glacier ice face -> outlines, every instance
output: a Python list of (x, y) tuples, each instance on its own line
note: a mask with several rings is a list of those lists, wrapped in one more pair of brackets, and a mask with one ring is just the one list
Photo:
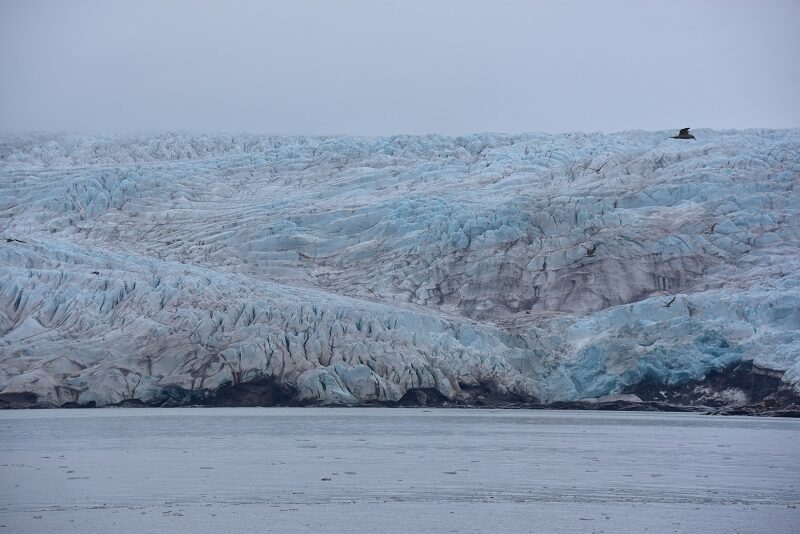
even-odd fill
[(800, 388), (800, 130), (697, 131), (698, 142), (673, 141), (665, 132), (545, 135), (399, 136), (388, 138), (163, 135), (144, 137), (21, 136), (0, 141), (0, 397), (36, 398), (40, 404), (203, 401), (224, 387), (269, 379), (302, 402), (351, 404), (400, 401), (411, 392), (432, 391), (454, 401), (484, 395), (547, 402), (620, 394), (646, 379), (670, 385), (701, 379), (710, 371), (744, 360), (785, 373), (786, 384)]

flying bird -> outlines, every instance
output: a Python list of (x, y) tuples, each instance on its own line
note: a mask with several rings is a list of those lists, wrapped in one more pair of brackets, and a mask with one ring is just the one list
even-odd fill
[(678, 135), (676, 136), (671, 136), (671, 138), (676, 139), (695, 139), (695, 137), (690, 133), (689, 132), (690, 128), (687, 127), (680, 130)]

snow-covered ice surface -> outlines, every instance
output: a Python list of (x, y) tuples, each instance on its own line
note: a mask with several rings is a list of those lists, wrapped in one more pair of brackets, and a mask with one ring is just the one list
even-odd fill
[[(133, 399), (151, 404), (195, 402), (214, 397), (221, 388), (259, 381), (273, 383), (298, 402), (351, 404), (399, 401), (411, 391), (469, 401), (481, 396), (547, 402), (625, 393), (644, 380), (671, 387), (744, 360), (774, 372), (797, 392), (800, 372), (800, 130), (699, 131), (695, 142), (669, 139), (670, 132), (626, 132), (617, 134), (410, 136), (384, 138), (163, 135), (140, 137), (27, 136), (0, 139), (0, 399), (9, 404), (111, 404)], [(733, 389), (712, 394), (746, 403), (748, 394)]]
[(772, 418), (716, 418), (687, 414), (507, 410), (302, 408), (180, 409), (3, 411), (0, 418), (0, 532), (48, 533), (53, 532), (112, 533), (135, 532), (354, 532), (399, 533), (419, 532), (500, 533), (548, 532), (665, 533), (795, 533), (800, 522), (800, 420)]

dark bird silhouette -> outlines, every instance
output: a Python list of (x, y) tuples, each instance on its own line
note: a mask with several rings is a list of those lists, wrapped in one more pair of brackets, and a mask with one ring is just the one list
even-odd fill
[(21, 243), (25, 243), (27, 242), (18, 239), (12, 238), (6, 238), (6, 242), (10, 243), (13, 242)]
[(694, 141), (695, 137), (690, 133), (689, 132), (690, 128), (687, 127), (680, 130), (677, 136), (671, 136), (671, 138), (676, 139), (693, 139)]
[(676, 297), (673, 297), (671, 301), (670, 299), (670, 302), (664, 305), (664, 307), (669, 307), (673, 304), (676, 299)]

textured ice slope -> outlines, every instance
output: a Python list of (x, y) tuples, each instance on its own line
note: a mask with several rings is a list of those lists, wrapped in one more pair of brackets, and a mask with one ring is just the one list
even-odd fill
[[(665, 132), (506, 136), (354, 138), (165, 135), (138, 138), (20, 137), (0, 139), (0, 396), (8, 402), (106, 404), (135, 399), (148, 403), (206, 401), (240, 383), (273, 384), (272, 401), (285, 394), (306, 402), (354, 403), (419, 399), (417, 391), (454, 400), (505, 399), (549, 402), (623, 393), (646, 381), (673, 387), (741, 361), (781, 373), (786, 385), (800, 388), (800, 130), (696, 131), (698, 141), (676, 141)], [(733, 402), (741, 392), (727, 391)]]

